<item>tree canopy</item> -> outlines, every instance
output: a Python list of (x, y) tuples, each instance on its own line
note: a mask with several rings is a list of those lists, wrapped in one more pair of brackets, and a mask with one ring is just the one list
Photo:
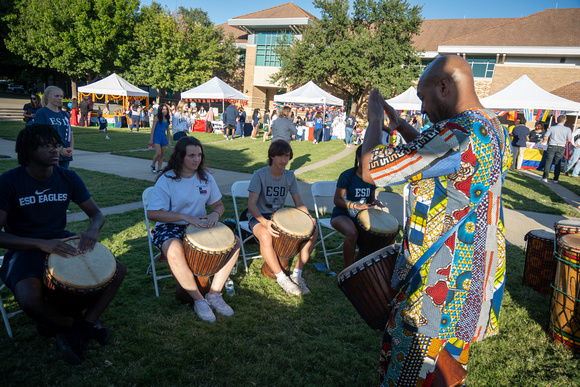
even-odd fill
[(76, 92), (76, 81), (80, 78), (86, 78), (89, 83), (101, 76), (120, 69), (121, 63), (117, 61), (119, 48), (132, 34), (134, 19), (139, 6), (139, 0), (118, 1), (114, 0), (24, 0), (16, 2), (13, 13), (7, 14), (4, 19), (9, 29), (8, 37), (5, 41), (6, 47), (29, 63), (37, 67), (52, 69), (69, 76), (73, 82), (73, 93)]
[(166, 10), (154, 1), (150, 6), (142, 8), (135, 27), (134, 37), (122, 50), (123, 61), (126, 65), (123, 75), (129, 81), (140, 84), (145, 84), (155, 88), (165, 88), (175, 90), (187, 90), (210, 79), (215, 72), (220, 71), (232, 72), (237, 66), (237, 52), (233, 48), (232, 40), (224, 40), (223, 30), (215, 28), (204, 11), (197, 9), (186, 9), (181, 7), (175, 13)]
[(279, 81), (284, 85), (305, 83), (311, 80), (320, 84), (326, 84), (342, 91), (353, 99), (352, 110), (356, 112), (362, 101), (372, 88), (379, 87), (384, 96), (392, 96), (405, 91), (420, 74), (420, 59), (419, 54), (412, 45), (412, 38), (419, 33), (422, 22), (420, 6), (411, 6), (406, 0), (355, 0), (351, 14), (348, 0), (314, 0), (315, 7), (320, 9), (321, 19), (305, 29), (301, 40), (286, 36), (277, 49), (282, 68), (272, 77), (272, 81)]

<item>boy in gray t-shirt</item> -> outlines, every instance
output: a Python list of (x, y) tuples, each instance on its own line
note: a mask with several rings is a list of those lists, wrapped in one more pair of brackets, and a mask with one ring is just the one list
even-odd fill
[(286, 196), (290, 192), (296, 208), (308, 214), (308, 209), (301, 200), (296, 179), (294, 173), (285, 169), (288, 163), (293, 157), (292, 149), (289, 143), (283, 140), (273, 141), (268, 151), (268, 166), (255, 171), (249, 186), (248, 210), (251, 215), (249, 225), (254, 235), (260, 242), (260, 252), (270, 269), (276, 276), (278, 284), (288, 293), (298, 295), (311, 293), (302, 277), (302, 271), (314, 248), (318, 233), (313, 219), (315, 230), (311, 238), (301, 250), (291, 277), (287, 276), (282, 269), (272, 245), (272, 238), (276, 238), (280, 235), (275, 228), (271, 218), (272, 213), (284, 206)]

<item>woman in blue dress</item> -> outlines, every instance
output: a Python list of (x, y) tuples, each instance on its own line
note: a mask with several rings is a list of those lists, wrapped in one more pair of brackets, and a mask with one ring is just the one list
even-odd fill
[[(161, 172), (164, 158), (165, 146), (171, 146), (170, 139), (170, 131), (169, 127), (170, 119), (169, 107), (167, 105), (163, 105), (158, 111), (158, 113), (153, 122), (149, 144), (150, 149), (153, 145), (155, 149), (155, 154), (152, 161), (151, 170), (152, 173), (157, 173)], [(159, 166), (156, 170), (155, 163)]]

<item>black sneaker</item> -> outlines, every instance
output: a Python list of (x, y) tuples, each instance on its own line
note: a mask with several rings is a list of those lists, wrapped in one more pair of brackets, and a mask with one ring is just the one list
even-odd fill
[(150, 165), (150, 170), (152, 173), (156, 173), (156, 170), (154, 165), (152, 165), (151, 167)]
[(81, 365), (84, 359), (82, 352), (85, 348), (88, 337), (85, 333), (77, 331), (66, 333), (58, 333), (56, 336), (56, 340), (57, 346), (60, 351), (64, 361), (73, 365)]
[(93, 337), (99, 344), (103, 346), (108, 344), (110, 337), (110, 332), (109, 328), (105, 327), (102, 326), (98, 320), (93, 327), (92, 331), (92, 335)]

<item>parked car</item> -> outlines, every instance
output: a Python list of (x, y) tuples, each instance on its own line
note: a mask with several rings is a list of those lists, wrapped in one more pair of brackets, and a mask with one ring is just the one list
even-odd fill
[(18, 92), (24, 93), (24, 86), (15, 84), (10, 83), (12, 84), (8, 84), (7, 90), (9, 91)]

